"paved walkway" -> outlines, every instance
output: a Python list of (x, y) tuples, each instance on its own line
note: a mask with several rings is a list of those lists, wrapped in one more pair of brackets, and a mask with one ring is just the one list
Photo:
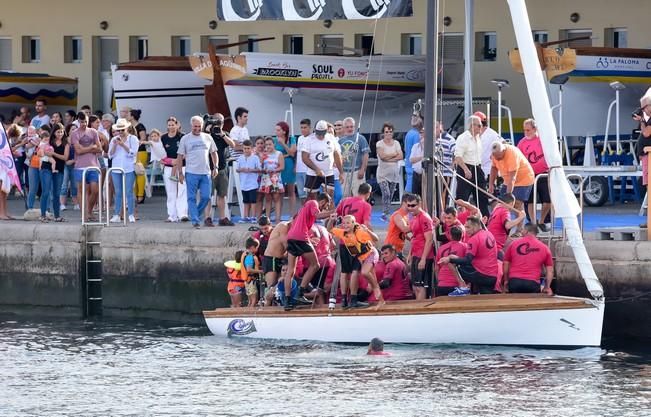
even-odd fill
[[(600, 207), (585, 207), (585, 232), (591, 232), (600, 227), (613, 227), (636, 226), (646, 221), (645, 217), (638, 217), (639, 203), (628, 203), (624, 204), (607, 205)], [(189, 223), (172, 224), (163, 222), (167, 218), (165, 198), (163, 195), (155, 195), (151, 198), (146, 200), (144, 204), (138, 206), (139, 225), (155, 225), (159, 227), (182, 228), (191, 228)], [(8, 202), (9, 213), (14, 217), (21, 219), (25, 211), (25, 203), (22, 198), (11, 196)], [(72, 205), (68, 203), (68, 209), (61, 214), (70, 224), (81, 223), (81, 213), (72, 209)], [(372, 216), (372, 224), (375, 228), (384, 229), (387, 223), (381, 220), (381, 206), (375, 205)], [(283, 217), (286, 221), (289, 217), (287, 212), (288, 202), (286, 199)], [(233, 207), (234, 214), (233, 221), (239, 220), (237, 207)], [(556, 222), (560, 228), (560, 219)], [(36, 208), (40, 207), (37, 199)], [(380, 201), (378, 196), (375, 201)]]

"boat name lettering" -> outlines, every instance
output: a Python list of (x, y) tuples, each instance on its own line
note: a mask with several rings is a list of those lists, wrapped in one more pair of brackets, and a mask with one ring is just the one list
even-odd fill
[(312, 65), (313, 72), (311, 78), (314, 79), (333, 79), (334, 71), (332, 65)]
[[(641, 64), (640, 60), (633, 58), (611, 57), (599, 57), (595, 65), (596, 68), (606, 69), (612, 66), (640, 66)], [(648, 62), (647, 64), (647, 68), (650, 68)]]
[(268, 68), (276, 68), (287, 69), (291, 69), (291, 65), (290, 64), (285, 62), (281, 63), (277, 62), (268, 62), (266, 66)]
[(404, 71), (387, 71), (387, 75), (394, 79), (404, 79), (406, 76), (406, 72)]
[(229, 60), (220, 60), (220, 65), (221, 67), (225, 67), (233, 69), (243, 73), (246, 73), (246, 69), (241, 65), (236, 63), (236, 62)]
[(302, 75), (302, 70), (292, 69), (268, 68), (258, 68), (253, 70), (253, 74), (260, 76), (276, 77), (297, 78)]

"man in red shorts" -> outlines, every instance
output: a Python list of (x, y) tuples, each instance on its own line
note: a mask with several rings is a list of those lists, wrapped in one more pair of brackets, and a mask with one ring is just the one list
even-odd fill
[[(372, 208), (368, 201), (372, 192), (372, 187), (366, 183), (359, 184), (357, 195), (345, 198), (341, 201), (337, 207), (337, 215), (341, 217), (348, 215), (354, 216), (357, 223), (366, 226), (371, 229), (370, 221)], [(341, 264), (341, 281), (351, 283), (351, 293), (357, 293), (357, 288), (353, 288), (360, 282), (356, 279), (352, 279), (354, 274), (358, 274), (361, 270), (361, 265), (359, 261), (356, 257), (351, 255), (344, 245), (340, 245), (339, 252), (339, 257)], [(343, 306), (347, 308), (347, 300), (344, 296)]]
[(333, 210), (326, 211), (329, 207), (331, 203), (331, 199), (328, 194), (320, 193), (315, 200), (308, 200), (299, 211), (292, 224), (287, 235), (288, 268), (287, 273), (284, 278), (284, 284), (286, 297), (285, 310), (292, 310), (295, 306), (295, 301), (291, 296), (292, 279), (296, 271), (296, 261), (298, 257), (302, 257), (307, 262), (309, 266), (302, 278), (299, 290), (299, 298), (303, 298), (307, 285), (318, 270), (320, 266), (313, 246), (310, 241), (310, 231), (316, 220), (329, 217), (333, 212)]
[(551, 252), (549, 248), (537, 238), (538, 228), (535, 223), (531, 223), (525, 226), (523, 237), (512, 242), (506, 251), (504, 258), (504, 286), (512, 293), (536, 293), (541, 292), (540, 280), (541, 272), (544, 266), (546, 273), (545, 285), (542, 291), (552, 296), (551, 284), (553, 277), (553, 260)]
[[(421, 206), (421, 200), (420, 196), (414, 194), (410, 194), (407, 201), (407, 208), (412, 217), (410, 221), (410, 229), (412, 233), (412, 244), (410, 253), (407, 259), (407, 264), (411, 265), (411, 281), (415, 295), (417, 300), (422, 300), (426, 298), (428, 288), (430, 288), (433, 274), (433, 265), (435, 257), (433, 243), (435, 222)], [(438, 218), (435, 223), (438, 224)]]

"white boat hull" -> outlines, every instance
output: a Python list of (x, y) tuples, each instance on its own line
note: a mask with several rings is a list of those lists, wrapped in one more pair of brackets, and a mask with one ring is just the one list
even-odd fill
[(243, 337), (261, 339), (309, 340), (331, 342), (367, 343), (376, 336), (389, 343), (469, 344), (515, 345), (572, 347), (600, 345), (604, 310), (603, 304), (597, 303), (589, 308), (514, 311), (472, 312), (421, 314), (371, 315), (330, 315), (326, 314), (315, 316), (260, 316), (245, 314), (239, 317), (210, 317), (206, 313), (206, 323), (213, 334), (220, 336)]
[(121, 69), (113, 67), (113, 84), (116, 106), (118, 110), (125, 107), (142, 110), (141, 121), (148, 129), (157, 128), (164, 131), (166, 127), (166, 120), (171, 116), (175, 116), (181, 123), (185, 130), (189, 130), (191, 116), (206, 114), (206, 107), (204, 95), (204, 86), (211, 83), (195, 75), (191, 69), (182, 71)]

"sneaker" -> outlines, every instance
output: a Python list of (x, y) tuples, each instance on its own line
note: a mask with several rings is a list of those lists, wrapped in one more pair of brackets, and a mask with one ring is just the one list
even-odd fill
[(169, 179), (170, 181), (175, 182), (179, 182), (179, 180), (177, 176), (170, 176)]
[(135, 217), (133, 216), (135, 215), (129, 215), (128, 218), (129, 223), (135, 223), (136, 221)]
[(369, 305), (369, 303), (359, 301), (355, 299), (356, 300), (352, 300), (350, 304), (350, 308), (361, 308), (368, 307)]
[(465, 296), (470, 294), (470, 289), (466, 287), (456, 287), (455, 290), (454, 290), (447, 295), (450, 296), (455, 297), (460, 296)]
[[(239, 225), (240, 224), (249, 223), (250, 219), (247, 217), (243, 217), (238, 220)], [(220, 224), (221, 226), (221, 221)]]
[(387, 222), (389, 219), (388, 215), (383, 213), (381, 216), (381, 220), (385, 222)]
[(80, 210), (80, 206), (77, 204), (75, 204), (73, 208), (73, 210), (78, 211)]
[(188, 222), (189, 220), (190, 219), (186, 216), (182, 216), (184, 217), (181, 217), (180, 221), (183, 222)]
[(538, 223), (537, 226), (540, 231), (546, 233), (544, 232), (548, 232), (549, 229), (547, 228), (546, 224), (542, 223)]
[(206, 218), (204, 222), (204, 226), (209, 227), (215, 227), (215, 225), (213, 223), (212, 218), (208, 217), (209, 218)]
[(257, 224), (258, 222), (256, 218), (254, 217), (250, 217), (249, 219), (249, 223), (253, 224)]
[(293, 299), (290, 297), (286, 297), (284, 305), (284, 311), (289, 311), (293, 310), (296, 306), (294, 299)]
[(218, 223), (221, 226), (233, 226), (235, 225), (231, 220), (227, 218), (222, 218), (224, 219), (220, 219)]
[(110, 223), (120, 223), (121, 221), (120, 216), (118, 215), (113, 215), (110, 220)]
[(304, 296), (299, 296), (298, 298), (294, 300), (296, 304), (301, 305), (312, 305), (313, 303), (312, 301), (308, 299)]
[(67, 209), (67, 207), (63, 204), (61, 204), (60, 207), (60, 211), (66, 211)]
[(342, 299), (342, 308), (344, 309), (348, 309), (349, 307), (348, 297), (346, 296), (345, 295)]
[(193, 227), (196, 229), (200, 229), (201, 227), (202, 226), (198, 223), (193, 223)]

